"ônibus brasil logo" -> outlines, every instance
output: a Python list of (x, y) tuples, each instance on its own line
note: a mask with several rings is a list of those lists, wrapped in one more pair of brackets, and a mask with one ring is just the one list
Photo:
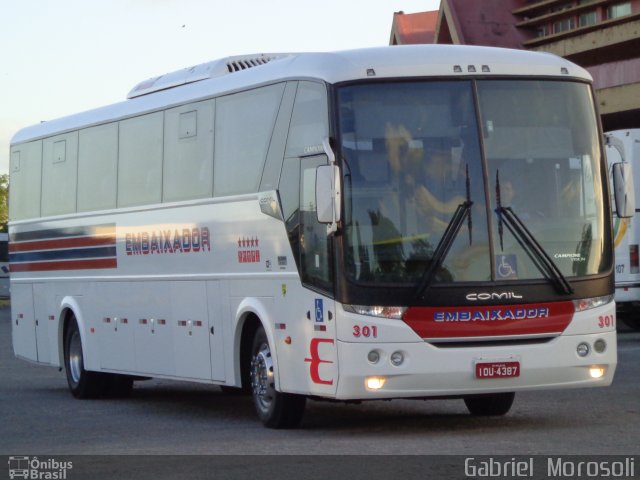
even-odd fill
[(40, 459), (38, 457), (20, 456), (10, 456), (8, 461), (9, 477), (11, 479), (20, 478), (24, 479), (45, 480), (63, 480), (67, 479), (67, 471), (73, 468), (72, 461), (60, 461), (52, 458)]

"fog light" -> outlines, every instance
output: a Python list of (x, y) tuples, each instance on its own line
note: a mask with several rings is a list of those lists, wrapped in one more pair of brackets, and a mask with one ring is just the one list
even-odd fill
[(588, 344), (583, 342), (584, 343), (580, 343), (577, 347), (577, 354), (581, 357), (585, 357), (589, 354), (590, 348)]
[(369, 362), (373, 364), (377, 364), (380, 359), (380, 355), (378, 351), (377, 350), (373, 350), (369, 352), (367, 357)]
[(390, 359), (392, 365), (397, 367), (401, 365), (404, 361), (404, 356), (402, 352), (398, 351), (392, 353)]
[(365, 384), (368, 389), (373, 390), (377, 390), (381, 389), (384, 386), (386, 378), (382, 377), (367, 377), (365, 380)]
[(605, 372), (605, 368), (603, 367), (591, 367), (589, 373), (590, 371), (590, 376), (595, 379), (602, 378)]
[(598, 353), (603, 353), (606, 349), (606, 344), (605, 340), (601, 339), (599, 339), (594, 342), (594, 350)]

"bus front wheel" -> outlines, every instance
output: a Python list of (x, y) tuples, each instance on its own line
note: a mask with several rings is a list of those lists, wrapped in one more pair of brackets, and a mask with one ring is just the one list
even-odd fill
[(464, 397), (464, 401), (470, 413), (476, 416), (498, 416), (505, 415), (510, 409), (513, 403), (515, 396), (515, 392), (506, 392), (504, 393), (500, 393), (472, 395)]
[(254, 336), (251, 353), (250, 370), (250, 383), (253, 400), (258, 416), (265, 426), (271, 428), (295, 428), (300, 424), (304, 411), (306, 400), (304, 396), (280, 392), (275, 389), (275, 380), (272, 354), (266, 334), (263, 327), (259, 327)]

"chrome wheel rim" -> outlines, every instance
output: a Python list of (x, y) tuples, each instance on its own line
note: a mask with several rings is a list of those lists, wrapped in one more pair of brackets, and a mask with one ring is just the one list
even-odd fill
[(275, 395), (273, 365), (270, 349), (267, 343), (262, 343), (257, 353), (253, 356), (251, 364), (251, 385), (254, 399), (259, 409), (265, 412), (269, 411)]
[(81, 339), (78, 331), (74, 331), (71, 336), (69, 343), (69, 357), (68, 364), (72, 381), (77, 384), (80, 380), (83, 366)]

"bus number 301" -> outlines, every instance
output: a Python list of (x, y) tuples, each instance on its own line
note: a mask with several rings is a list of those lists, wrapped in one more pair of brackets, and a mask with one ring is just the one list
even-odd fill
[(377, 338), (377, 326), (366, 326), (353, 325), (353, 336), (356, 338), (363, 337), (367, 338), (371, 337), (373, 338)]
[(616, 326), (615, 325), (615, 317), (612, 315), (604, 315), (598, 317), (598, 324), (599, 328), (603, 328)]

